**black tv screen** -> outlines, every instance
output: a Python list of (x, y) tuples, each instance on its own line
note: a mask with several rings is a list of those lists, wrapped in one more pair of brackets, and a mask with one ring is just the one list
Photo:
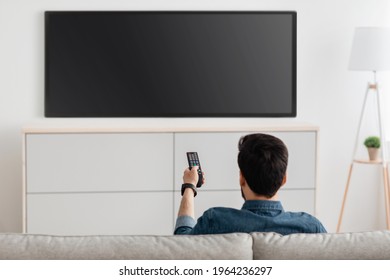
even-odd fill
[(223, 12), (179, 11), (175, 12), (119, 11), (46, 11), (45, 16), (45, 117), (296, 117), (296, 12)]

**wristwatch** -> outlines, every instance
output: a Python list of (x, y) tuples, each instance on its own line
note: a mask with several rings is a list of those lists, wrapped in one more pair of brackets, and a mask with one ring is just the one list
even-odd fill
[(184, 183), (183, 185), (182, 183), (181, 191), (181, 195), (183, 196), (185, 189), (190, 188), (192, 189), (194, 193), (194, 197), (196, 197), (197, 193), (195, 185), (188, 183)]

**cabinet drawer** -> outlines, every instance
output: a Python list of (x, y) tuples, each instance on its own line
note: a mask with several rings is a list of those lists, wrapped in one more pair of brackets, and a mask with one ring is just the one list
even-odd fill
[(27, 192), (77, 192), (92, 191), (167, 190), (172, 190), (173, 180), (173, 133), (152, 133), (84, 134), (70, 134), (27, 134), (26, 139), (26, 163)]
[(173, 230), (173, 222), (172, 218), (173, 206), (173, 200), (172, 193), (168, 192), (163, 192), (159, 193), (94, 193), (72, 194), (31, 194), (27, 196), (27, 233), (69, 235), (92, 235), (96, 234), (137, 235), (145, 234), (166, 235), (172, 234)]
[[(188, 166), (185, 152), (194, 151), (198, 152), (201, 164), (205, 173), (206, 181), (205, 187), (211, 190), (236, 190), (239, 186), (239, 170), (237, 162), (238, 148), (238, 142), (240, 137), (255, 132), (244, 132), (240, 133), (181, 133), (175, 135), (175, 189), (179, 190), (182, 183), (182, 177), (184, 169)], [(261, 132), (273, 135), (281, 139), (287, 146), (289, 153), (289, 162), (287, 172), (287, 182), (284, 189), (312, 189), (315, 187), (316, 165), (316, 132)]]

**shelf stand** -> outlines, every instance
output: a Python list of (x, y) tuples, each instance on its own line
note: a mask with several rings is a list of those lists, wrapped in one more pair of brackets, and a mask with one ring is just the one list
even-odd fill
[[(386, 221), (387, 229), (390, 230), (390, 206), (389, 187), (390, 189), (388, 174), (388, 163), (386, 159), (386, 149), (384, 125), (382, 115), (380, 96), (376, 79), (376, 73), (374, 70), (374, 83), (368, 83), (365, 95), (363, 106), (360, 117), (358, 129), (355, 144), (352, 161), (349, 170), (347, 182), (345, 189), (340, 213), (337, 228), (337, 232), (340, 232), (340, 229), (344, 212), (345, 204), (347, 197), (348, 192), (353, 170), (354, 164), (381, 164), (383, 169), (384, 194), (385, 198), (385, 205)], [(367, 98), (370, 91), (372, 91), (376, 94), (377, 108), (379, 123), (379, 129), (381, 144), (381, 161), (376, 161), (358, 160), (354, 157), (356, 157), (357, 150), (359, 143), (359, 137), (362, 124), (363, 117), (365, 110), (367, 102)]]

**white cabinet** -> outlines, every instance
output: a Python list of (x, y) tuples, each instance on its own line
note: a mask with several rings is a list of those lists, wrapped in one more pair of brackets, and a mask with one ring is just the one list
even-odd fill
[(66, 193), (28, 194), (27, 201), (27, 232), (32, 233), (46, 233), (62, 235), (88, 234), (151, 234), (155, 235), (164, 234), (171, 234), (173, 225), (172, 214), (173, 196), (167, 192), (107, 192), (98, 193), (90, 192), (87, 193)]
[[(207, 185), (214, 190), (229, 189), (237, 189), (239, 169), (237, 164), (238, 144), (240, 137), (254, 132), (247, 132), (233, 133), (179, 133), (175, 134), (175, 171), (177, 175), (183, 172), (183, 166), (187, 165), (185, 153), (188, 151), (197, 151), (200, 159), (203, 170), (206, 171)], [(284, 188), (289, 189), (298, 189), (302, 188), (309, 189), (314, 189), (315, 185), (316, 167), (316, 131), (302, 132), (273, 132), (263, 131), (263, 133), (271, 134), (279, 138), (285, 143), (288, 148), (289, 154), (289, 162), (287, 171), (288, 179)], [(175, 178), (175, 187), (179, 190), (181, 183), (181, 176)]]
[(27, 180), (28, 192), (54, 192), (119, 191), (145, 191), (172, 190), (172, 171), (168, 172), (161, 167), (166, 166), (170, 168), (173, 164), (173, 133), (111, 133), (92, 133), (86, 134), (72, 133), (26, 134), (27, 164)]
[(181, 197), (180, 192), (183, 172), (187, 165), (186, 152), (195, 151), (199, 153), (202, 167), (206, 174), (206, 183), (200, 190), (196, 199), (195, 212), (198, 217), (210, 207), (218, 206), (240, 208), (243, 203), (238, 182), (239, 170), (237, 164), (238, 142), (240, 137), (248, 133), (259, 132), (272, 134), (282, 139), (286, 144), (289, 150), (288, 182), (279, 193), (285, 210), (315, 213), (317, 128), (310, 126), (260, 127), (253, 128), (185, 129), (162, 130), (161, 128), (149, 131), (132, 129), (86, 128), (49, 128), (43, 127), (25, 127), (24, 135), (24, 231), (30, 233), (59, 234), (145, 234), (168, 235), (172, 234)]
[(31, 233), (70, 234), (171, 234), (173, 226), (173, 198), (172, 194), (173, 176), (173, 133), (52, 133), (25, 133), (25, 148), (26, 212), (25, 231)]

